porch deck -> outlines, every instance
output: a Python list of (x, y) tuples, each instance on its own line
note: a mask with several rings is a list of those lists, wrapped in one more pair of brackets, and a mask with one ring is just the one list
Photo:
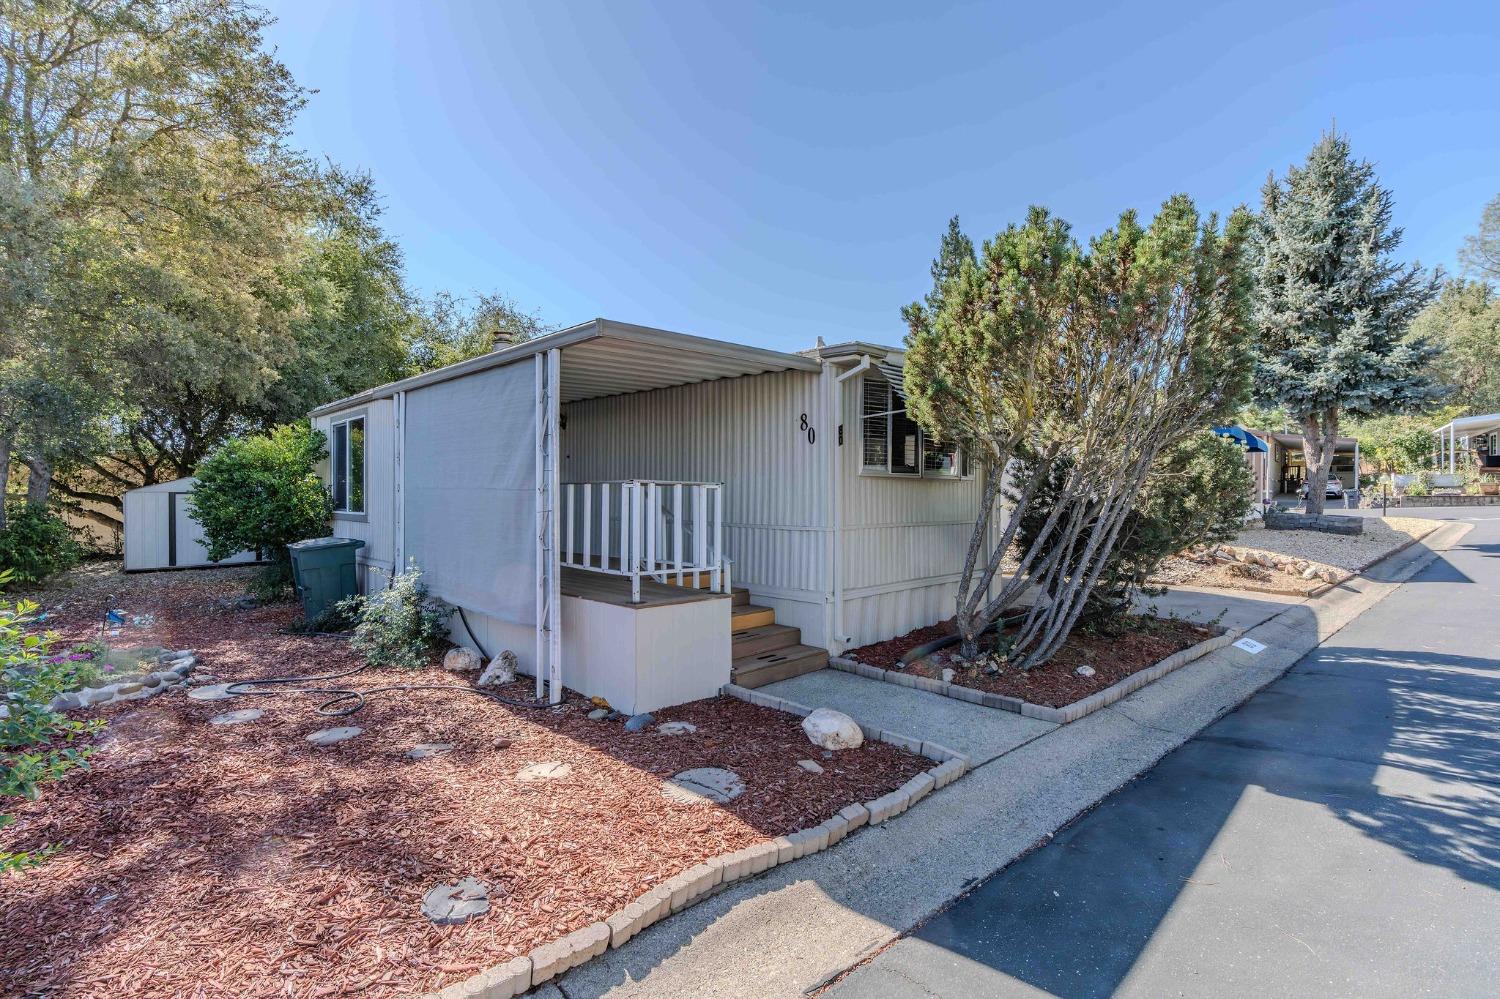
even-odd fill
[(651, 579), (641, 579), (641, 602), (631, 603), (631, 582), (628, 577), (606, 574), (563, 566), (560, 577), (560, 592), (562, 596), (571, 596), (602, 603), (636, 609), (720, 599), (731, 599), (730, 595), (692, 587), (660, 583)]

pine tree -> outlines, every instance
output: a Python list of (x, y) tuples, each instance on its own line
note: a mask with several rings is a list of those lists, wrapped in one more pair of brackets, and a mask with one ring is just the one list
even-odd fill
[(1290, 167), (1284, 180), (1267, 179), (1257, 226), (1254, 313), (1258, 342), (1254, 389), (1259, 403), (1284, 406), (1304, 431), (1309, 513), (1321, 513), (1340, 420), (1346, 416), (1372, 416), (1409, 409), (1438, 394), (1423, 371), (1436, 352), (1424, 339), (1405, 336), (1411, 321), (1435, 296), (1440, 276), (1393, 260), (1403, 230), (1392, 226), (1392, 193), (1378, 183), (1372, 165), (1354, 159), (1346, 136), (1325, 133), (1301, 167)]

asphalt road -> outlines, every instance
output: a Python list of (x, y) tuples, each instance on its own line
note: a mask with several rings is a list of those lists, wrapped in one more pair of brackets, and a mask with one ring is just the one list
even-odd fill
[(1401, 512), (1473, 522), (1473, 529), (1451, 550), (1292, 668), (1283, 678), (1204, 731), (1037, 850), (1000, 872), (832, 987), (828, 997), (897, 999), (1051, 995), (1072, 999), (1112, 996), (1496, 996), (1500, 982), (1500, 508)]

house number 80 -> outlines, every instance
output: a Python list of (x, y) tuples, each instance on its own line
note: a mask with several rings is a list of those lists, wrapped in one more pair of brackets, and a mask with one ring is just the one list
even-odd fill
[(800, 416), (799, 429), (805, 433), (809, 444), (815, 444), (816, 438), (816, 429), (809, 424), (807, 414), (803, 412)]

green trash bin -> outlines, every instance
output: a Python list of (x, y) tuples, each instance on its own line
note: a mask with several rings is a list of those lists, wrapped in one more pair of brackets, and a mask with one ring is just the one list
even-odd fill
[(355, 551), (364, 546), (364, 542), (356, 539), (327, 537), (296, 542), (288, 546), (293, 568), (295, 586), (302, 603), (306, 621), (315, 621), (340, 600), (359, 593)]

